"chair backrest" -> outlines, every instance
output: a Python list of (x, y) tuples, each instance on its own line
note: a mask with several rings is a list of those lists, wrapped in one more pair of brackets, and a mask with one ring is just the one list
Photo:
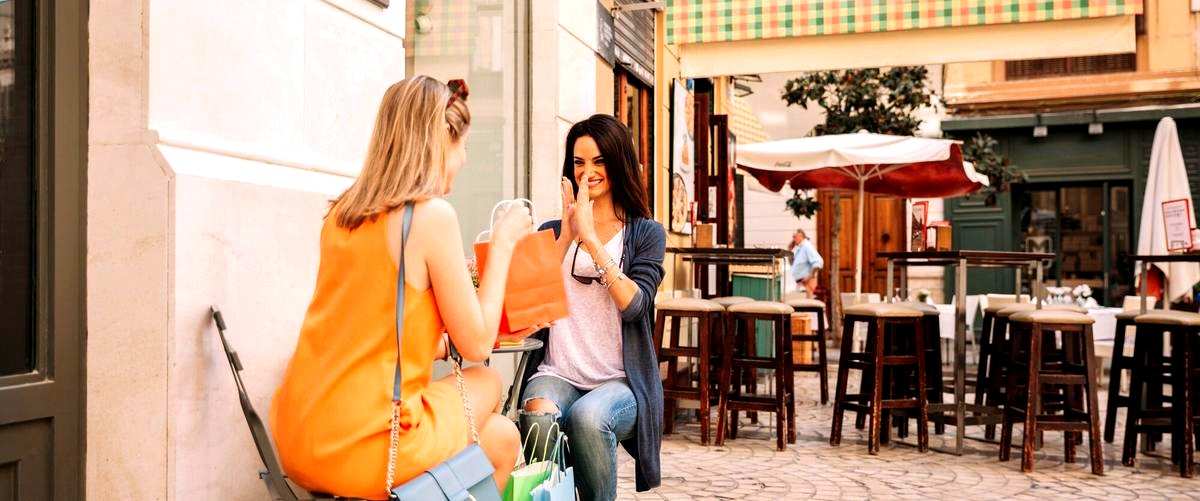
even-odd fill
[[(966, 323), (968, 330), (972, 330), (974, 325), (974, 320), (978, 311), (982, 308), (986, 308), (987, 304), (987, 298), (983, 295), (966, 295)], [(957, 300), (957, 295), (951, 295), (950, 306), (956, 306)]]
[[(1128, 310), (1141, 309), (1141, 296), (1124, 296), (1122, 305), (1122, 309)], [(1153, 296), (1149, 296), (1146, 298), (1147, 309), (1154, 309), (1156, 306), (1157, 297)]]
[(300, 501), (288, 483), (277, 458), (265, 426), (255, 409), (245, 389), (240, 373), (243, 367), (239, 357), (227, 340), (225, 333), (226, 325), (220, 310), (213, 305), (212, 315), (238, 391), (240, 404), (261, 460), (266, 469), (258, 475), (264, 481), (273, 499), (287, 501)]
[(862, 293), (860, 294), (844, 292), (840, 294), (841, 303), (843, 308), (857, 304), (864, 303), (877, 303), (881, 302), (881, 296), (877, 293)]
[(801, 299), (808, 299), (810, 296), (806, 289), (801, 289), (788, 292), (784, 296), (784, 302)]
[(1021, 295), (1018, 301), (1016, 294), (992, 294), (990, 293), (986, 295), (987, 301), (987, 305), (992, 305), (1011, 304), (1017, 302), (1025, 303), (1030, 301), (1030, 296), (1025, 294)]

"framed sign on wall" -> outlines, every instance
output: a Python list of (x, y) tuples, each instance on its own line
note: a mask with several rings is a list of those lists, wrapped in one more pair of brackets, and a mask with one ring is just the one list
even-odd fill
[(670, 223), (670, 231), (683, 234), (690, 234), (692, 230), (693, 203), (695, 199), (694, 138), (694, 122), (693, 118), (694, 98), (691, 79), (678, 80), (672, 82), (671, 132), (670, 195), (669, 201)]
[(1168, 252), (1177, 252), (1191, 249), (1192, 212), (1190, 200), (1185, 199), (1163, 201), (1162, 206), (1162, 211), (1164, 223), (1164, 232)]

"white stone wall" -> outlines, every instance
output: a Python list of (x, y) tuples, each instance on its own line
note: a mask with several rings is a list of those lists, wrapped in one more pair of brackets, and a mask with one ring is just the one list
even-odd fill
[(387, 85), (404, 76), (404, 2), (396, 0), (385, 10), (366, 0), (281, 0), (188, 2), (180, 0), (95, 0), (90, 7), (90, 116), (88, 202), (87, 499), (262, 499), (266, 492), (256, 473), (261, 467), (239, 409), (233, 383), (208, 315), (209, 305), (221, 305), (230, 324), (230, 340), (242, 355), (247, 386), (263, 418), (292, 348), (313, 287), (318, 257), (318, 231), (328, 200), (347, 186), (359, 168), (380, 96)]
[(598, 77), (599, 72), (613, 71), (596, 53), (598, 19), (595, 2), (575, 0), (535, 0), (533, 6), (531, 48), (531, 84), (533, 96), (531, 114), (531, 196), (540, 219), (557, 218), (562, 213), (558, 182), (565, 157), (564, 142), (571, 125), (598, 112), (611, 113), (611, 103), (603, 109), (598, 102), (606, 96), (611, 100), (613, 90), (599, 87), (611, 84), (611, 78), (606, 82)]

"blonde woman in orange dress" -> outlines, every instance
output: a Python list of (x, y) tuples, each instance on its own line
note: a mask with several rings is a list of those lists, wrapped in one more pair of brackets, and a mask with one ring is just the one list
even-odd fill
[[(362, 172), (353, 185), (332, 204), (320, 235), (320, 263), (315, 291), (292, 358), (271, 409), (270, 423), (285, 473), (303, 488), (339, 496), (372, 499), (386, 499), (393, 378), (398, 355), (395, 311), (403, 215), (408, 205), (413, 205), (412, 224), (404, 249), (405, 271), (404, 330), (400, 349), (402, 388), (394, 485), (400, 485), (463, 450), (470, 442), (465, 409), (452, 377), (432, 380), (433, 360), (445, 357), (448, 339), (469, 362), (488, 359), (497, 336), (506, 277), (515, 241), (531, 230), (528, 209), (518, 208), (506, 213), (494, 227), (487, 267), (476, 292), (469, 277), (456, 211), (444, 198), (465, 161), (464, 143), (470, 121), (465, 84), (453, 80), (449, 86), (429, 77), (417, 76), (392, 84), (383, 97)], [(494, 412), (501, 394), (501, 380), (495, 371), (484, 366), (463, 370), (482, 447), (495, 467), (495, 480), (502, 490), (514, 464), (519, 444), (515, 424)]]

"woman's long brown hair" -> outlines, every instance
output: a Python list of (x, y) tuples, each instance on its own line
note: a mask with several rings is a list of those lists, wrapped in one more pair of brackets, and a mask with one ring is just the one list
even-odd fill
[(428, 76), (415, 76), (397, 82), (389, 87), (382, 98), (362, 171), (352, 185), (334, 201), (327, 217), (332, 216), (340, 228), (355, 229), (364, 222), (413, 201), (419, 201), (443, 195), (447, 189), (444, 158), (448, 147), (465, 136), (470, 123), (470, 113), (466, 103), (467, 89), (463, 81), (452, 81), (450, 86)]

